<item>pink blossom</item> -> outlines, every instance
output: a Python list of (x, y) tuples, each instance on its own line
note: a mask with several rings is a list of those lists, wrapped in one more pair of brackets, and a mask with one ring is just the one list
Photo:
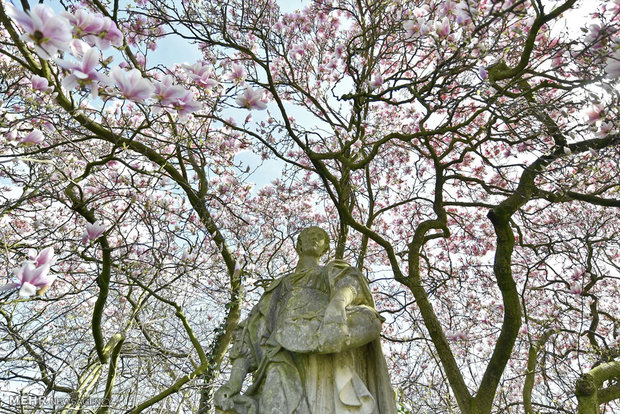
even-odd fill
[(553, 56), (552, 61), (552, 67), (554, 68), (558, 68), (564, 65), (564, 57), (562, 53), (557, 53)]
[(372, 90), (373, 89), (379, 88), (383, 83), (384, 81), (382, 76), (380, 75), (382, 74), (376, 74), (373, 79), (369, 84)]
[(454, 14), (456, 16), (456, 20), (457, 24), (461, 25), (465, 24), (471, 20), (470, 14), (468, 10), (468, 5), (464, 2), (460, 2), (456, 7)]
[(70, 26), (64, 18), (55, 15), (54, 11), (48, 5), (36, 4), (29, 13), (22, 11), (7, 3), (7, 14), (15, 20), (23, 29), (26, 33), (21, 37), (26, 41), (30, 41), (34, 43), (35, 52), (43, 59), (49, 59), (60, 50), (66, 50), (72, 37)]
[(305, 44), (295, 44), (290, 50), (290, 55), (296, 60), (301, 58), (306, 54), (307, 50), (305, 46)]
[(228, 79), (240, 84), (244, 82), (246, 75), (245, 68), (244, 70), (243, 66), (237, 64), (233, 64), (231, 68), (231, 72), (228, 76)]
[(79, 59), (83, 59), (84, 54), (89, 50), (92, 49), (90, 45), (84, 41), (79, 39), (73, 39), (70, 43), (70, 44), (69, 48), (72, 55)]
[(440, 37), (445, 37), (449, 35), (450, 33), (451, 28), (450, 27), (450, 23), (447, 17), (444, 17), (441, 21), (435, 22), (435, 29), (437, 33), (438, 33)]
[(173, 106), (178, 112), (181, 119), (185, 119), (188, 115), (202, 109), (202, 105), (194, 99), (194, 95), (190, 90), (186, 90), (183, 96), (174, 103)]
[(48, 120), (45, 119), (40, 121), (39, 120), (40, 124), (39, 125), (45, 128), (50, 133), (55, 131), (55, 128), (53, 124)]
[(598, 133), (597, 131), (597, 136), (602, 137), (604, 137), (613, 132), (613, 124), (610, 122), (602, 122), (600, 126)]
[(330, 59), (326, 66), (326, 69), (331, 70), (329, 71), (336, 69), (338, 65), (338, 60), (335, 58), (331, 58), (333, 59)]
[(84, 231), (82, 235), (82, 244), (87, 245), (89, 241), (93, 241), (102, 236), (105, 231), (105, 226), (101, 225), (96, 220), (95, 223), (87, 223)]
[(430, 32), (431, 28), (428, 24), (424, 23), (418, 23), (418, 30), (421, 36), (424, 36)]
[(201, 62), (197, 62), (192, 65), (185, 64), (181, 65), (189, 72), (190, 78), (200, 85), (206, 88), (210, 89), (216, 87), (219, 83), (212, 76), (212, 72), (209, 66), (205, 65)]
[(63, 12), (62, 15), (68, 19), (74, 27), (74, 34), (78, 37), (82, 37), (92, 46), (96, 46), (103, 50), (107, 49), (112, 45), (118, 47), (123, 46), (123, 35), (110, 17), (99, 14), (93, 14), (79, 8), (74, 14)]
[(341, 58), (344, 55), (346, 48), (344, 44), (338, 43), (335, 48), (334, 53), (337, 58)]
[(466, 340), (467, 338), (466, 334), (462, 331), (447, 331), (446, 334), (446, 339), (451, 340)]
[(47, 78), (41, 77), (37, 75), (33, 75), (31, 78), (31, 82), (33, 89), (43, 92), (48, 92), (52, 90), (51, 86), (50, 88)]
[(21, 143), (31, 145), (29, 144), (35, 145), (39, 144), (43, 141), (44, 137), (42, 132), (38, 129), (34, 129), (19, 141), (21, 141)]
[(52, 266), (56, 262), (56, 258), (54, 252), (54, 247), (48, 247), (43, 249), (40, 253), (36, 254), (36, 250), (32, 249), (29, 253), (29, 258), (34, 262), (36, 267), (47, 265)]
[(605, 69), (605, 71), (610, 78), (616, 78), (620, 77), (620, 51), (615, 51), (611, 56), (607, 58)]
[(136, 61), (141, 67), (145, 67), (146, 65), (146, 57), (145, 55), (141, 53), (137, 53), (135, 56)]
[(417, 23), (415, 20), (407, 20), (403, 23), (403, 27), (405, 31), (406, 37), (407, 38), (411, 38), (419, 31)]
[(103, 24), (102, 20), (96, 15), (91, 13), (85, 9), (78, 8), (74, 13), (64, 11), (59, 14), (65, 18), (74, 26), (73, 33), (76, 37), (81, 37), (86, 34), (97, 33), (100, 31)]
[(153, 97), (163, 106), (169, 106), (173, 105), (176, 101), (182, 98), (185, 93), (185, 88), (179, 85), (174, 85), (173, 82), (174, 82), (172, 76), (167, 75), (162, 78), (162, 80), (154, 83), (154, 92)]
[(188, 115), (201, 109), (202, 105), (194, 99), (194, 94), (190, 91), (179, 85), (174, 85), (172, 76), (167, 75), (162, 78), (162, 80), (154, 84), (154, 96), (159, 102), (162, 107), (169, 107), (177, 111), (182, 120)]
[(266, 104), (263, 99), (263, 95), (262, 91), (255, 90), (250, 87), (248, 87), (244, 90), (243, 94), (237, 97), (236, 102), (239, 106), (244, 107), (250, 110), (254, 109), (261, 110), (266, 109)]
[(13, 130), (11, 131), (10, 131), (5, 135), (5, 139), (10, 142), (11, 141), (15, 140), (17, 137), (17, 132)]
[(14, 271), (15, 275), (19, 282), (15, 283), (9, 283), (0, 287), (0, 291), (4, 291), (20, 287), (19, 294), (20, 297), (29, 297), (36, 294), (41, 295), (52, 285), (57, 276), (49, 274), (49, 270), (56, 260), (52, 246), (48, 247), (36, 256), (33, 261), (25, 261), (22, 266)]
[[(82, 60), (78, 62), (74, 62), (63, 60), (58, 60), (57, 64), (71, 73), (68, 76), (64, 78), (62, 83), (65, 88), (69, 90), (76, 88), (78, 86), (84, 86), (90, 84), (94, 81), (108, 83), (107, 77), (105, 77), (97, 72), (96, 68), (98, 66), (102, 56), (100, 51), (94, 48), (89, 48), (84, 54)], [(96, 87), (92, 90), (97, 91)]]
[(589, 123), (593, 123), (601, 119), (602, 114), (604, 109), (602, 105), (598, 104), (593, 106), (586, 109), (585, 114), (588, 118), (587, 122)]
[(127, 72), (118, 67), (114, 67), (110, 72), (110, 76), (121, 92), (124, 98), (134, 101), (142, 101), (150, 98), (155, 88), (153, 86), (149, 80), (143, 78), (139, 70), (135, 69), (132, 69)]
[[(598, 39), (601, 34), (602, 28), (599, 24), (594, 23), (590, 25), (588, 35), (584, 38), (584, 42), (587, 43), (591, 43)], [(603, 45), (599, 42), (595, 45), (595, 48), (599, 48)]]
[(450, 0), (445, 0), (441, 2), (440, 12), (440, 16), (445, 16), (449, 15), (453, 11), (454, 11), (456, 7), (456, 3), (454, 1)]
[(479, 77), (483, 80), (487, 79), (488, 77), (488, 72), (486, 68), (484, 67), (480, 67), (478, 73), (479, 71)]
[(101, 32), (96, 36), (88, 36), (87, 39), (91, 39), (94, 41), (95, 45), (104, 50), (111, 45), (119, 48), (123, 46), (123, 36), (121, 32), (113, 21), (108, 17), (104, 17), (104, 24)]

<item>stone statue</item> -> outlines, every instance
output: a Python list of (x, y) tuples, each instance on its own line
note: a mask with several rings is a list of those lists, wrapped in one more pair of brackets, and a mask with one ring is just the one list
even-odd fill
[[(335, 260), (324, 266), (319, 266), (319, 259), (329, 249), (329, 238), (325, 231), (317, 227), (310, 227), (300, 233), (296, 248), (300, 258), (295, 271), (277, 279), (267, 288), (258, 303), (237, 329), (230, 355), (232, 367), (229, 381), (215, 392), (214, 401), (217, 413), (235, 414), (396, 414), (396, 405), (379, 339), (383, 318), (377, 313), (367, 282), (360, 272), (343, 261)], [(242, 394), (243, 381), (249, 372), (253, 372), (253, 381)]]

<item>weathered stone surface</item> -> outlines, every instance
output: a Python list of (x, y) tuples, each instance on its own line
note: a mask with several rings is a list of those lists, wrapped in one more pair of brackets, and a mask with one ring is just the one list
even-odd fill
[[(396, 414), (395, 401), (379, 339), (382, 319), (376, 310), (366, 281), (360, 272), (343, 261), (335, 261), (320, 267), (318, 261), (330, 245), (326, 233), (316, 226), (303, 230), (298, 239), (299, 262), (294, 273), (288, 274), (276, 280), (267, 289), (246, 320), (239, 325), (230, 355), (233, 366), (230, 380), (214, 394), (215, 404), (219, 413), (254, 414), (326, 414)], [(241, 393), (244, 380), (249, 372), (253, 373), (251, 384)]]

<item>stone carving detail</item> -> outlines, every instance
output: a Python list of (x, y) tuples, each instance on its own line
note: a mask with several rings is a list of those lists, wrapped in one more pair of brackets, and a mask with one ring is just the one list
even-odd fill
[[(294, 272), (276, 279), (265, 291), (258, 303), (237, 329), (230, 354), (232, 369), (229, 381), (215, 392), (214, 401), (217, 413), (235, 414), (328, 414), (396, 414), (395, 397), (390, 384), (387, 368), (379, 340), (382, 318), (377, 312), (366, 280), (358, 270), (339, 259), (320, 267), (319, 260), (329, 247), (328, 233), (317, 227), (310, 227), (300, 233), (296, 248), (300, 259)], [(244, 380), (251, 371), (252, 383), (242, 392)]]

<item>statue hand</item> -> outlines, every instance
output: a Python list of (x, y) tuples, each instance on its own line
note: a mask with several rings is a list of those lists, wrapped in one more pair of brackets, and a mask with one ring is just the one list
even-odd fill
[(228, 382), (217, 390), (214, 394), (214, 405), (218, 408), (224, 411), (229, 411), (234, 409), (233, 397), (239, 394), (239, 391), (236, 386)]

